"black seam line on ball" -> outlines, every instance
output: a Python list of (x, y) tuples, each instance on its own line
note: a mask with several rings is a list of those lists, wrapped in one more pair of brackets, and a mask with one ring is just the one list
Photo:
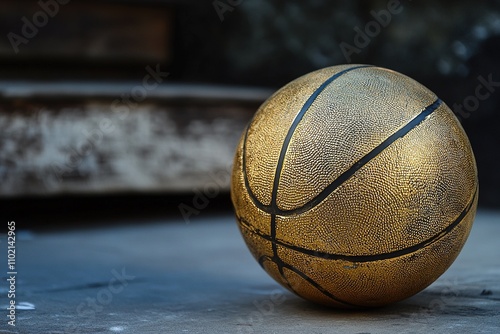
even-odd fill
[(271, 202), (271, 207), (278, 209), (276, 203), (277, 195), (277, 191), (279, 184), (282, 169), (285, 157), (292, 137), (298, 125), (303, 118), (303, 117), (320, 94), (323, 90), (335, 80), (344, 74), (353, 70), (361, 68), (370, 67), (370, 65), (362, 65), (349, 68), (339, 72), (334, 75), (321, 84), (309, 97), (295, 118), (291, 125), (285, 138), (280, 152), (279, 159), (277, 165), (273, 184), (273, 188)]
[[(279, 273), (285, 281), (288, 281), (283, 271), (283, 268), (290, 265), (284, 263), (279, 256), (276, 242), (274, 242), (276, 239), (276, 213), (279, 209), (277, 203), (277, 194), (284, 160), (292, 137), (298, 125), (304, 116), (321, 92), (336, 79), (346, 73), (353, 70), (364, 67), (369, 67), (369, 65), (363, 65), (361, 66), (355, 66), (336, 73), (324, 82), (311, 94), (295, 117), (288, 131), (281, 148), (279, 157), (276, 168), (271, 196), (271, 201), (270, 205), (271, 209), (270, 232), (271, 232), (273, 257), (272, 258), (278, 268)], [(289, 285), (292, 291), (294, 291), (293, 287)]]
[(295, 273), (312, 285), (319, 291), (324, 295), (339, 303), (353, 307), (354, 307), (358, 308), (363, 306), (359, 305), (358, 305), (350, 303), (340, 299), (321, 286), (321, 285), (305, 274), (296, 268), (290, 265), (285, 263), (284, 266), (287, 269)]
[(275, 211), (281, 211), (277, 206), (272, 203), (273, 198), (275, 199), (277, 191), (277, 184), (279, 183), (279, 179), (278, 175), (280, 175), (285, 155), (290, 141), (296, 128), (303, 117), (314, 101), (319, 95), (328, 85), (341, 76), (346, 73), (356, 69), (363, 68), (374, 67), (371, 65), (360, 65), (351, 67), (337, 73), (332, 76), (320, 85), (307, 100), (295, 118), (285, 138), (280, 154), (274, 178), (273, 185), (271, 204), (267, 205), (259, 201), (251, 189), (248, 178), (246, 164), (246, 148), (248, 133), (254, 118), (252, 120), (248, 125), (245, 132), (245, 136), (243, 141), (242, 158), (242, 167), (245, 187), (252, 201), (256, 207), (267, 213), (272, 213)]
[[(308, 276), (289, 264), (283, 262), (283, 267), (293, 272), (298, 275), (306, 281), (317, 289), (322, 294), (338, 303), (353, 307), (359, 308), (363, 306), (350, 303), (339, 298), (334, 295), (324, 288), (318, 283)], [(271, 257), (265, 255), (260, 257), (258, 261), (260, 265), (264, 268), (264, 263), (266, 260), (274, 263)], [(286, 281), (286, 285), (293, 291), (296, 293), (288, 279), (282, 274), (282, 278)]]
[(430, 238), (417, 244), (400, 250), (384, 253), (372, 255), (360, 255), (362, 256), (336, 254), (312, 250), (297, 246), (292, 245), (286, 242), (279, 240), (274, 240), (268, 235), (250, 225), (247, 221), (240, 217), (237, 218), (241, 225), (251, 232), (269, 241), (286, 248), (306, 254), (311, 256), (318, 257), (330, 260), (345, 260), (353, 262), (370, 262), (388, 259), (410, 254), (431, 244), (439, 240), (449, 233), (463, 221), (472, 208), (476, 199), (478, 191), (476, 188), (471, 200), (457, 218), (445, 228)]
[(305, 204), (300, 207), (290, 210), (282, 210), (276, 207), (272, 212), (278, 215), (285, 216), (295, 215), (303, 213), (311, 209), (320, 203), (359, 170), (394, 142), (398, 139), (403, 137), (420, 124), (442, 104), (442, 100), (438, 99), (434, 102), (425, 108), (421, 113), (416, 116), (408, 123), (386, 139), (339, 176), (315, 197)]
[(329, 195), (358, 171), (360, 169), (394, 142), (398, 139), (401, 138), (407, 134), (421, 123), (443, 103), (439, 98), (434, 102), (428, 106), (419, 114), (404, 126), (386, 139), (339, 176), (329, 185), (314, 198), (302, 206), (298, 208), (290, 210), (282, 210), (278, 209), (275, 213), (281, 215), (290, 215), (299, 214), (309, 210), (317, 205), (325, 199)]
[[(280, 266), (278, 266), (275, 260), (271, 257), (267, 255), (262, 255), (259, 259), (258, 261), (260, 266), (265, 270), (264, 265), (264, 263), (266, 260), (271, 262), (275, 264), (278, 269), (280, 269)], [(285, 282), (286, 286), (290, 288), (290, 290), (294, 291), (291, 284), (290, 283), (283, 273), (283, 268), (281, 268), (280, 273), (281, 276)], [(278, 259), (278, 261), (281, 261), (281, 259)]]
[[(272, 260), (277, 266), (280, 274), (286, 281), (286, 278), (283, 272), (283, 266), (284, 264), (278, 254), (277, 245), (274, 241), (271, 245), (272, 246), (273, 254)], [(271, 229), (271, 238), (273, 241), (276, 240), (276, 216), (275, 214), (271, 214), (271, 219), (270, 223)]]
[[(278, 208), (277, 205), (266, 205), (260, 202), (253, 193), (249, 185), (248, 178), (246, 174), (246, 141), (249, 127), (245, 136), (243, 151), (243, 170), (245, 185), (250, 196), (254, 204), (261, 210), (267, 213), (285, 216), (300, 214), (309, 210), (318, 204), (322, 201), (343, 183), (358, 171), (362, 167), (396, 140), (404, 136), (421, 123), (443, 103), (439, 98), (434, 102), (428, 106), (418, 115), (408, 123), (385, 140), (343, 173), (315, 197), (305, 204), (300, 207), (290, 210), (283, 210)], [(273, 187), (273, 196), (275, 196), (274, 185)], [(275, 182), (276, 184), (276, 175)]]

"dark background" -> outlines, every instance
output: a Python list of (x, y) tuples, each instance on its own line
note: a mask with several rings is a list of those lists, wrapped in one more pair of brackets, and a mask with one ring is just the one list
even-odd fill
[[(392, 15), (390, 23), (371, 39), (368, 45), (352, 55), (351, 63), (372, 64), (392, 69), (412, 77), (432, 90), (456, 112), (470, 139), (477, 161), (480, 183), (480, 206), (500, 207), (500, 160), (497, 155), (500, 145), (500, 133), (497, 129), (500, 122), (500, 87), (496, 88), (487, 99), (480, 101), (477, 109), (460, 116), (454, 105), (463, 103), (468, 96), (474, 96), (479, 76), (487, 79), (490, 75), (495, 82), (500, 82), (500, 1), (402, 1), (400, 13)], [(184, 48), (182, 65), (177, 73), (180, 80), (195, 80), (242, 84), (252, 84), (279, 87), (301, 75), (323, 67), (347, 63), (340, 46), (343, 41), (355, 47), (356, 26), (363, 30), (367, 23), (374, 20), (371, 11), (387, 10), (387, 1), (365, 1), (361, 2), (313, 0), (307, 2), (292, 0), (288, 1), (245, 1), (231, 12), (224, 12), (224, 22), (220, 22), (210, 6), (196, 11), (187, 11), (181, 16), (179, 24)], [(196, 47), (199, 52), (188, 52)]]
[[(365, 63), (390, 68), (412, 77), (432, 90), (456, 112), (468, 135), (477, 159), (480, 184), (480, 207), (500, 208), (500, 161), (497, 156), (500, 139), (499, 123), (500, 87), (496, 87), (467, 114), (459, 115), (456, 105), (473, 100), (482, 78), (500, 83), (500, 1), (402, 1), (397, 13), (390, 15), (390, 22), (347, 59), (340, 48), (346, 43), (354, 47), (358, 28), (364, 31), (369, 23), (375, 20), (373, 10), (378, 15), (388, 9), (388, 1), (365, 1), (361, 2), (314, 0), (305, 2), (296, 0), (280, 1), (247, 0), (239, 1), (83, 1), (73, 0), (60, 8), (60, 12), (20, 54), (13, 54), (6, 33), (20, 28), (20, 16), (37, 11), (37, 3), (33, 1), (7, 1), (0, 5), (1, 13), (0, 27), (3, 37), (0, 53), (0, 80), (132, 80), (143, 74), (145, 65), (157, 62), (169, 70), (171, 82), (264, 87), (276, 89), (299, 76), (323, 67), (347, 63)], [(158, 193), (141, 195), (123, 194), (97, 194), (86, 196), (68, 194), (64, 196), (1, 198), (2, 211), (17, 219), (28, 217), (26, 221), (38, 226), (36, 221), (44, 221), (44, 226), (87, 217), (124, 217), (163, 214), (167, 211), (178, 216), (177, 204), (193, 197), (191, 193), (167, 194)], [(230, 209), (229, 195), (226, 191), (211, 202), (206, 212)], [(89, 47), (96, 38), (105, 38), (109, 32), (112, 43), (107, 43), (99, 53), (91, 53)], [(110, 21), (117, 22), (112, 32), (108, 26)], [(164, 27), (162, 18), (168, 18)]]

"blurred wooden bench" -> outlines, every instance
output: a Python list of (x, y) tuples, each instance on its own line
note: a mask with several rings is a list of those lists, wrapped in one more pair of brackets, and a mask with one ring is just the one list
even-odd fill
[[(260, 104), (270, 93), (268, 89), (163, 83), (148, 91), (140, 83), (128, 82), (56, 82), (0, 82), (0, 126), (2, 130), (0, 134), (0, 196), (71, 193), (159, 191), (166, 192), (188, 192), (214, 182), (215, 175), (219, 175), (217, 183), (220, 190), (228, 190), (230, 168), (236, 144), (246, 124)], [(146, 94), (143, 100), (134, 99), (133, 94), (140, 91)]]

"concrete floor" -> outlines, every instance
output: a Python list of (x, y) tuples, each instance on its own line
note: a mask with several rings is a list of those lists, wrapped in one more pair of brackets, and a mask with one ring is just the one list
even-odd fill
[[(500, 333), (500, 241), (500, 212), (480, 211), (478, 215), (471, 235), (460, 256), (448, 271), (426, 290), (407, 300), (387, 307), (366, 311), (342, 311), (320, 307), (307, 302), (284, 290), (265, 273), (251, 256), (243, 242), (232, 215), (206, 216), (202, 214), (189, 225), (179, 220), (129, 221), (124, 225), (102, 228), (90, 228), (57, 232), (31, 233), (18, 229), (16, 247), (17, 253), (16, 302), (19, 308), (16, 314), (16, 327), (8, 326), (6, 316), (1, 316), (0, 333), (257, 333), (490, 333)], [(6, 270), (2, 270), (0, 313), (6, 313), (7, 299)], [(5, 249), (6, 235), (1, 236), (2, 255)]]

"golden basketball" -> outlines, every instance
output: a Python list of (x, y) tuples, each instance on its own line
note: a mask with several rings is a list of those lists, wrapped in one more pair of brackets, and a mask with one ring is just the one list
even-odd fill
[(476, 211), (478, 195), (477, 171), (473, 153), (465, 132), (449, 107), (432, 92), (409, 77), (388, 69), (366, 65), (341, 65), (314, 71), (291, 82), (279, 90), (263, 103), (244, 132), (238, 145), (232, 172), (231, 195), (240, 231), (251, 253), (266, 272), (285, 288), (308, 300), (326, 305), (344, 308), (381, 306), (410, 297), (425, 288), (443, 274), (456, 258), (468, 237)]

